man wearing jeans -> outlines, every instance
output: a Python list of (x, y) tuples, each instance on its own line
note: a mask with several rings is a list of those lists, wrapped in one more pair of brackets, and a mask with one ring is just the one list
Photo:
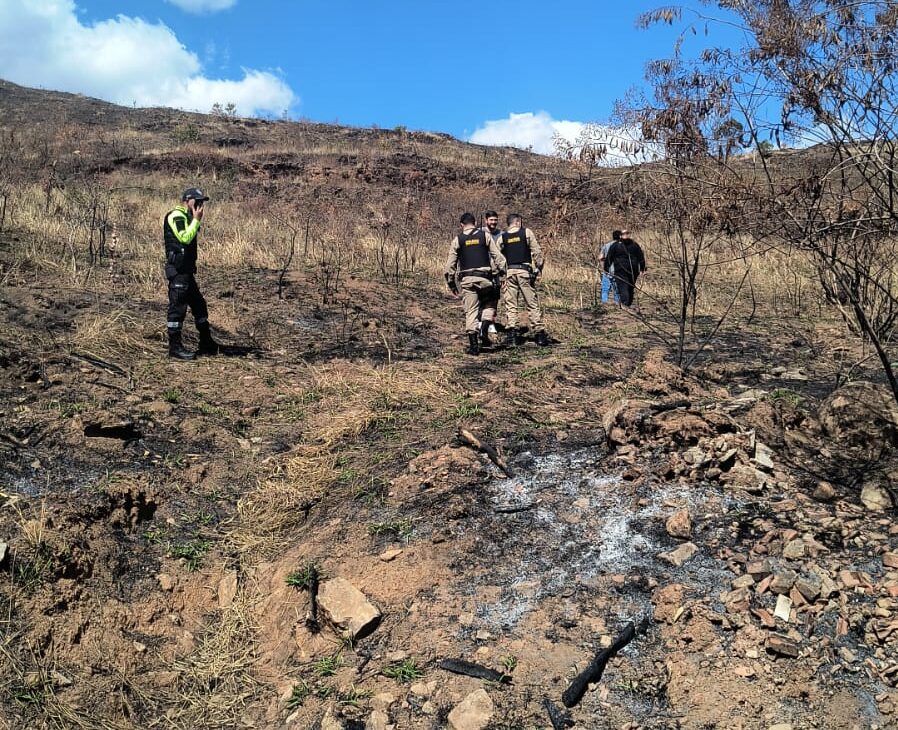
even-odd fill
[(599, 264), (602, 271), (601, 288), (601, 299), (602, 303), (614, 303), (618, 300), (617, 291), (614, 279), (614, 272), (613, 265), (609, 265), (609, 269), (605, 271), (605, 262), (612, 245), (621, 238), (621, 230), (614, 230), (612, 234), (612, 240), (601, 247), (599, 258)]

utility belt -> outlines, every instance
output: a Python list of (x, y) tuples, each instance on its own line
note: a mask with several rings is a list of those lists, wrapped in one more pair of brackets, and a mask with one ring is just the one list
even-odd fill
[(521, 270), (525, 270), (532, 273), (533, 272), (533, 268), (531, 264), (521, 263), (519, 264), (508, 264), (507, 268), (510, 270), (515, 269)]
[(489, 270), (479, 269), (473, 269), (471, 270), (464, 270), (460, 272), (460, 278), (463, 279), (475, 277), (491, 280), (495, 277)]

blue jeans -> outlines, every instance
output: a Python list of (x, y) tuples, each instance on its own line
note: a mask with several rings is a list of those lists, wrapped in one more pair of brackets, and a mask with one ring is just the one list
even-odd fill
[(616, 303), (618, 299), (615, 280), (614, 282), (613, 275), (603, 271), (601, 285), (601, 301), (604, 303)]

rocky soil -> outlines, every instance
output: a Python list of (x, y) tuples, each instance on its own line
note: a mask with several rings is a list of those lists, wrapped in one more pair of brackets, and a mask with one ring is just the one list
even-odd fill
[[(71, 293), (49, 299), (37, 285), (7, 290), (2, 294), (3, 492), (0, 510), (4, 644), (3, 713), (8, 726), (150, 727), (587, 728), (888, 728), (898, 723), (898, 528), (894, 523), (896, 414), (881, 387), (860, 381), (826, 394), (819, 385), (829, 364), (820, 351), (773, 340), (779, 370), (746, 356), (716, 357), (690, 375), (669, 364), (638, 321), (617, 310), (552, 315), (556, 330), (577, 331), (577, 342), (492, 352), (477, 360), (461, 355), (450, 299), (419, 291), (425, 333), (406, 332), (375, 288), (352, 282), (362, 314), (349, 342), (342, 342), (324, 310), (316, 317), (296, 305), (315, 284), (299, 276), (291, 285), (297, 299), (274, 301), (249, 348), (236, 332), (219, 332), (237, 356), (169, 363), (151, 324), (139, 325), (131, 356), (114, 362), (27, 334), (36, 322), (60, 344), (92, 304)], [(574, 676), (627, 627), (646, 619), (648, 628), (618, 654), (576, 707), (565, 709), (561, 697)], [(499, 448), (508, 460), (512, 478), (454, 436), (460, 424)], [(468, 661), (494, 672), (492, 681), (442, 669), (446, 659)], [(261, 503), (261, 487), (291, 478), (281, 502)], [(263, 296), (269, 283), (261, 273), (232, 306)], [(213, 311), (234, 296), (212, 278)]]

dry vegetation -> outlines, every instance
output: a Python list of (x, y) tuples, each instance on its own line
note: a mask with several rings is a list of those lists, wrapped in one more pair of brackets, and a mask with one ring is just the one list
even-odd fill
[[(768, 386), (780, 395), (764, 401), (777, 427), (851, 377), (879, 377), (866, 342), (848, 337), (844, 322), (820, 289), (809, 261), (791, 247), (756, 247), (740, 235), (715, 234), (703, 244), (696, 294), (680, 312), (680, 259), (668, 229), (643, 217), (637, 170), (607, 171), (512, 150), (474, 147), (441, 135), (133, 110), (0, 84), (0, 293), (2, 384), (0, 539), (12, 547), (0, 577), (0, 714), (11, 727), (170, 728), (280, 727), (295, 712), (294, 727), (314, 727), (328, 707), (363, 720), (374, 692), (395, 687), (378, 669), (391, 649), (412, 648), (431, 666), (460, 624), (433, 605), (458, 613), (447, 577), (481, 576), (473, 543), (455, 537), (451, 527), (483, 510), (475, 491), (490, 478), (473, 457), (445, 456), (458, 425), (465, 425), (509, 452), (547, 453), (606, 442), (621, 402), (684, 397), (707, 405), (727, 396), (733, 382)], [(543, 296), (555, 347), (497, 351), (476, 361), (461, 355), (461, 312), (440, 286), (445, 249), (460, 211), (519, 210), (544, 242), (548, 260)], [(160, 222), (183, 187), (201, 183), (212, 197), (201, 236), (200, 274), (218, 336), (249, 351), (247, 357), (203, 359), (188, 366), (165, 359)], [(391, 612), (369, 646), (342, 646), (300, 628), (305, 607), (284, 577), (309, 560), (365, 584)], [(647, 251), (649, 267), (632, 314), (597, 305), (596, 248), (623, 219)], [(523, 697), (508, 693), (493, 727), (536, 727), (537, 675)], [(285, 700), (316, 675), (313, 662), (341, 651), (353, 660), (326, 693), (319, 682), (306, 702)], [(392, 540), (416, 556), (402, 576), (372, 557)], [(439, 727), (447, 707), (428, 715), (406, 704), (396, 727)], [(122, 423), (139, 430), (139, 439), (86, 438), (89, 428)], [(416, 492), (397, 492), (412, 463), (430, 479)], [(532, 671), (566, 676), (573, 648)], [(692, 374), (665, 364), (661, 354), (686, 356)], [(429, 483), (439, 484), (439, 502), (426, 503)], [(785, 369), (802, 369), (801, 380), (779, 380)], [(421, 602), (438, 618), (417, 615)], [(538, 626), (523, 638), (543, 640)], [(621, 470), (608, 451), (608, 470)]]

